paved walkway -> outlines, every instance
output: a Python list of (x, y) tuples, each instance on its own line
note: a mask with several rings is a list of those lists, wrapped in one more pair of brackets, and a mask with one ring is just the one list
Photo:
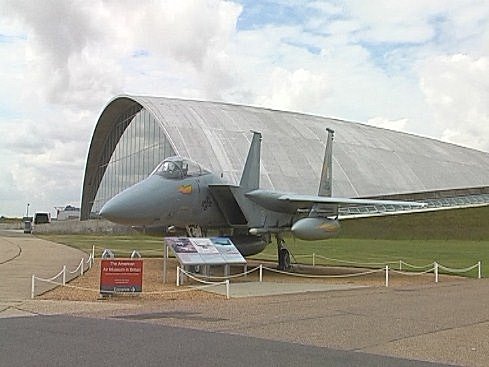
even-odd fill
[[(328, 284), (306, 283), (289, 283), (267, 282), (245, 282), (243, 283), (231, 283), (229, 289), (229, 296), (235, 298), (244, 297), (267, 296), (313, 292), (319, 292), (345, 290), (364, 288), (364, 286), (352, 285)], [(226, 285), (220, 285), (203, 289), (206, 291), (222, 295), (226, 295)]]
[[(39, 277), (46, 278), (52, 277), (61, 271), (63, 266), (66, 265), (68, 270), (74, 270), (79, 264), (82, 258), (87, 259), (88, 255), (79, 250), (62, 245), (43, 240), (16, 230), (0, 230), (0, 307), (4, 308), (10, 304), (31, 298), (31, 279), (33, 274)], [(46, 284), (36, 283), (36, 295), (55, 286)], [(71, 279), (68, 275), (66, 279)]]

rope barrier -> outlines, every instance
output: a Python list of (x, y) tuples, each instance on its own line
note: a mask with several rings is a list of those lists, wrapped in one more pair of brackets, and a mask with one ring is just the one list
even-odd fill
[(321, 258), (321, 259), (333, 261), (347, 264), (360, 265), (381, 265), (394, 264), (398, 264), (398, 261), (375, 262), (359, 262), (344, 260), (332, 258), (325, 257), (321, 255), (316, 254), (315, 257), (317, 258)]
[(422, 272), (408, 272), (400, 271), (392, 269), (389, 269), (389, 271), (397, 274), (408, 276), (418, 276), (427, 274), (432, 272), (435, 271), (435, 267), (432, 268)]
[(479, 265), (480, 264), (476, 264), (470, 267), (458, 269), (450, 268), (444, 266), (440, 264), (439, 263), (439, 268), (446, 271), (453, 273), (462, 273), (470, 271), (478, 267)]
[(178, 266), (179, 271), (190, 278), (201, 283), (211, 285), (221, 285), (226, 283), (225, 281), (221, 282), (213, 282), (205, 281), (196, 277), (191, 274), (193, 273), (188, 272), (183, 269), (179, 267)]
[(204, 281), (191, 275), (192, 274), (185, 271), (185, 270), (179, 267), (177, 267), (177, 286), (179, 286), (180, 272), (181, 272), (190, 278), (198, 282), (205, 284), (209, 286), (214, 286), (225, 285), (226, 287), (226, 298), (229, 299), (230, 297), (230, 288), (229, 290), (230, 283), (228, 279), (222, 282), (212, 282)]
[[(304, 255), (294, 255), (295, 258), (305, 258), (312, 257), (312, 255), (306, 254)], [(317, 254), (316, 256), (318, 256)]]
[(432, 263), (422, 266), (418, 266), (411, 264), (408, 263), (401, 260), (400, 259), (399, 263), (407, 266), (408, 267), (415, 269), (424, 269), (426, 268), (434, 265), (434, 263)]
[[(94, 262), (94, 259), (91, 254), (86, 261), (83, 257), (78, 265), (75, 270), (71, 271), (67, 271), (66, 265), (63, 265), (62, 269), (59, 273), (54, 276), (50, 278), (44, 278), (38, 277), (33, 274), (31, 278), (31, 299), (34, 299), (35, 295), (35, 281), (37, 280), (43, 282), (50, 282), (59, 285), (66, 286), (66, 274), (74, 274), (80, 271), (80, 276), (82, 276), (85, 270), (83, 265), (88, 262), (89, 266), (89, 270)], [(59, 277), (62, 276), (62, 283), (52, 282)]]
[(81, 274), (83, 274), (83, 269), (84, 259), (82, 258), (77, 268), (73, 271), (68, 271), (69, 274), (73, 274), (77, 273), (81, 268)]
[[(217, 284), (210, 284), (212, 285), (195, 286), (191, 288), (186, 288), (177, 290), (159, 291), (142, 292), (138, 292), (138, 294), (145, 295), (162, 295), (172, 293), (182, 293), (197, 290), (209, 288)], [(59, 286), (68, 288), (94, 292), (99, 293), (101, 289), (96, 289), (84, 287), (75, 286), (68, 284), (63, 285), (62, 283), (57, 282), (50, 280), (44, 280), (36, 277), (36, 279), (42, 281)], [(127, 294), (126, 292), (108, 291), (104, 291), (104, 293), (113, 294)]]
[[(259, 266), (257, 267), (242, 273), (231, 275), (226, 276), (208, 275), (202, 275), (195, 273), (185, 271), (185, 274), (191, 274), (195, 277), (200, 279), (203, 278), (223, 279), (232, 279), (242, 277), (250, 274), (258, 270), (259, 270)], [(182, 272), (184, 272), (183, 269)]]
[(87, 264), (89, 269), (91, 269), (92, 265), (93, 265), (95, 260), (92, 254), (93, 253), (91, 253), (86, 261), (86, 265)]
[[(386, 287), (388, 287), (389, 279), (389, 270), (394, 273), (407, 276), (418, 276), (433, 272), (435, 275), (435, 282), (438, 283), (439, 269), (452, 273), (464, 273), (478, 268), (478, 278), (481, 279), (481, 262), (469, 267), (459, 269), (446, 267), (435, 262), (424, 266), (419, 266), (407, 263), (401, 260), (397, 261), (381, 262), (359, 262), (330, 258), (320, 255), (312, 254), (313, 266), (315, 265), (315, 258), (357, 265), (385, 265), (385, 268), (351, 274), (327, 275), (301, 274), (283, 271), (266, 267), (261, 264), (257, 267), (242, 273), (225, 276), (220, 276), (202, 275), (188, 272), (177, 266), (177, 286), (180, 286), (180, 273), (204, 285), (188, 289), (180, 290), (157, 292), (138, 292), (144, 295), (156, 294), (176, 293), (202, 289), (215, 286), (226, 285), (226, 298), (229, 299), (229, 279), (239, 278), (247, 275), (259, 270), (259, 280), (261, 283), (263, 276), (263, 270), (267, 270), (274, 273), (304, 278), (347, 278), (363, 276), (378, 273), (385, 272), (386, 280)], [(98, 292), (101, 290), (68, 285), (66, 283), (66, 265), (64, 265), (62, 270), (53, 277), (45, 279), (32, 275), (31, 292), (31, 298), (35, 298), (35, 281), (47, 282), (59, 286), (63, 286), (87, 291)], [(95, 246), (92, 246), (92, 250), (87, 260), (82, 258), (76, 269), (72, 271), (68, 271), (69, 274), (74, 274), (80, 271), (80, 276), (85, 272), (84, 264), (88, 264), (89, 270), (95, 262)], [(423, 269), (429, 266), (435, 266), (421, 272), (409, 272), (401, 271), (402, 265), (415, 269)], [(211, 279), (226, 279), (217, 283), (203, 280), (199, 277)], [(390, 269), (387, 264), (399, 264), (399, 271)], [(62, 283), (53, 281), (63, 275)], [(293, 258), (308, 257), (312, 255), (298, 255)], [(117, 294), (122, 292), (112, 291), (114, 292), (103, 292)], [(144, 251), (156, 251), (161, 252), (161, 250), (154, 250), (150, 249)]]
[[(420, 266), (408, 263), (402, 260), (397, 261), (375, 262), (358, 262), (338, 259), (325, 257), (321, 255), (314, 254), (310, 255), (297, 255), (293, 257), (298, 258), (302, 258), (312, 256), (313, 260), (313, 267), (315, 264), (315, 259), (320, 258), (325, 260), (355, 265), (380, 265), (395, 264), (399, 264), (399, 271), (390, 270), (396, 273), (405, 275), (409, 276), (410, 275), (416, 276), (426, 274), (435, 271), (437, 271), (436, 267), (437, 266), (433, 267), (436, 262)], [(481, 267), (480, 262), (470, 267), (459, 269), (449, 268), (442, 265), (438, 264), (439, 269), (441, 269), (447, 272), (456, 273), (462, 273), (470, 271), (476, 268), (479, 268), (478, 278), (481, 279)], [(426, 269), (425, 271), (413, 273), (401, 272), (402, 266), (403, 265), (410, 268), (417, 269)]]
[(384, 271), (384, 268), (370, 271), (352, 274), (334, 275), (309, 275), (305, 274), (291, 273), (275, 269), (272, 269), (267, 267), (263, 267), (263, 270), (267, 270), (271, 272), (287, 275), (292, 276), (306, 278), (345, 278), (354, 277), (372, 274), (382, 272)]
[(36, 277), (34, 278), (41, 281), (50, 282), (57, 278), (63, 274), (64, 270), (61, 270), (59, 273), (51, 278), (46, 278), (48, 279), (37, 277), (33, 275), (33, 277)]

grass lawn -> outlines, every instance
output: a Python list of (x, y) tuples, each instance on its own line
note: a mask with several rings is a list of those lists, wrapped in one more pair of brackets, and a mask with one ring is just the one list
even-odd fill
[[(297, 262), (312, 264), (312, 253), (316, 254), (315, 264), (334, 265), (345, 265), (352, 266), (346, 262), (355, 262), (357, 266), (374, 267), (378, 268), (388, 262), (397, 269), (399, 260), (418, 266), (423, 266), (435, 262), (450, 268), (465, 268), (473, 265), (480, 261), (482, 262), (482, 274), (486, 274), (485, 269), (489, 272), (489, 241), (436, 240), (386, 240), (364, 239), (343, 239), (310, 242), (297, 240), (288, 240), (287, 246), (293, 255), (297, 257)], [(252, 257), (258, 259), (276, 259), (276, 246), (271, 244), (262, 253)], [(477, 276), (477, 269), (464, 274), (470, 276)], [(328, 258), (333, 260), (322, 259), (316, 255)], [(311, 255), (306, 257), (300, 255)]]
[[(380, 263), (403, 261), (416, 266), (424, 266), (435, 261), (449, 268), (466, 268), (482, 261), (482, 275), (489, 274), (489, 206), (472, 208), (444, 210), (394, 216), (372, 217), (360, 219), (350, 219), (342, 221), (342, 229), (338, 238), (322, 241), (303, 241), (292, 238), (286, 238), (287, 245), (297, 262), (311, 263), (313, 254), (328, 258), (360, 263), (358, 266)], [(78, 248), (89, 253), (95, 245), (97, 256), (100, 256), (104, 248), (109, 248), (119, 257), (131, 256), (132, 250), (137, 250), (145, 257), (163, 257), (163, 239), (154, 236), (136, 235), (53, 235), (39, 235), (39, 237)], [(254, 259), (271, 260), (276, 261), (276, 246), (273, 242), (261, 253), (252, 257)], [(353, 265), (346, 263), (318, 258), (315, 263), (331, 265)], [(477, 276), (477, 269), (462, 275)], [(379, 269), (382, 264), (370, 265)]]
[(64, 244), (81, 250), (88, 253), (92, 252), (92, 246), (95, 246), (95, 255), (100, 257), (104, 249), (111, 249), (117, 257), (129, 257), (133, 250), (137, 250), (145, 257), (163, 257), (163, 239), (153, 236), (148, 236), (140, 234), (130, 235), (104, 235), (92, 234), (88, 235), (84, 234), (37, 234), (37, 237), (58, 243)]
[[(489, 273), (489, 241), (445, 240), (395, 240), (373, 239), (351, 239), (341, 238), (324, 241), (301, 241), (290, 238), (285, 241), (296, 262), (311, 264), (313, 252), (316, 256), (316, 264), (344, 266), (353, 266), (349, 262), (356, 262), (355, 266), (381, 268), (383, 263), (391, 263), (393, 267), (397, 268), (399, 260), (418, 266), (424, 266), (435, 261), (447, 267), (454, 268), (465, 268), (482, 261), (482, 275)], [(151, 236), (137, 235), (39, 235), (39, 237), (55, 242), (78, 248), (88, 253), (95, 247), (97, 256), (101, 255), (103, 249), (108, 248), (115, 252), (117, 257), (129, 257), (133, 250), (138, 250), (145, 257), (163, 257), (163, 244), (161, 238)], [(273, 242), (261, 253), (251, 257), (252, 259), (271, 260), (276, 261), (276, 247)], [(462, 275), (477, 277), (476, 269)], [(331, 259), (342, 260), (346, 262), (321, 259), (320, 256)]]

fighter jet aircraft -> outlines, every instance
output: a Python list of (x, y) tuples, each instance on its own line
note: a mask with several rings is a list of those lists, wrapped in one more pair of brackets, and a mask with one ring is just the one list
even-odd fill
[(226, 183), (217, 175), (203, 168), (197, 163), (183, 157), (176, 156), (167, 158), (161, 162), (147, 178), (116, 195), (103, 206), (99, 214), (110, 221), (126, 225), (149, 228), (154, 227), (164, 227), (169, 231), (179, 228), (186, 228), (189, 235), (204, 234), (211, 229), (217, 229), (223, 234), (228, 234), (244, 257), (261, 252), (270, 241), (272, 236), (276, 236), (279, 264), (279, 268), (288, 269), (290, 262), (290, 254), (285, 246), (284, 234), (290, 232), (297, 238), (305, 240), (322, 240), (335, 236), (339, 230), (338, 211), (340, 207), (367, 205), (385, 205), (418, 208), (426, 205), (422, 203), (399, 201), (341, 198), (332, 197), (332, 162), (334, 131), (327, 128), (328, 135), (319, 187), (318, 195), (305, 195), (259, 189), (260, 167), (261, 133), (254, 131), (252, 140), (239, 185), (231, 185)]

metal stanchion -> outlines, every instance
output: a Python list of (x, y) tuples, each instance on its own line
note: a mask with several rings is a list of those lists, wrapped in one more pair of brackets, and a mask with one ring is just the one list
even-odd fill
[(35, 276), (33, 273), (31, 283), (31, 299), (34, 299), (35, 295)]

